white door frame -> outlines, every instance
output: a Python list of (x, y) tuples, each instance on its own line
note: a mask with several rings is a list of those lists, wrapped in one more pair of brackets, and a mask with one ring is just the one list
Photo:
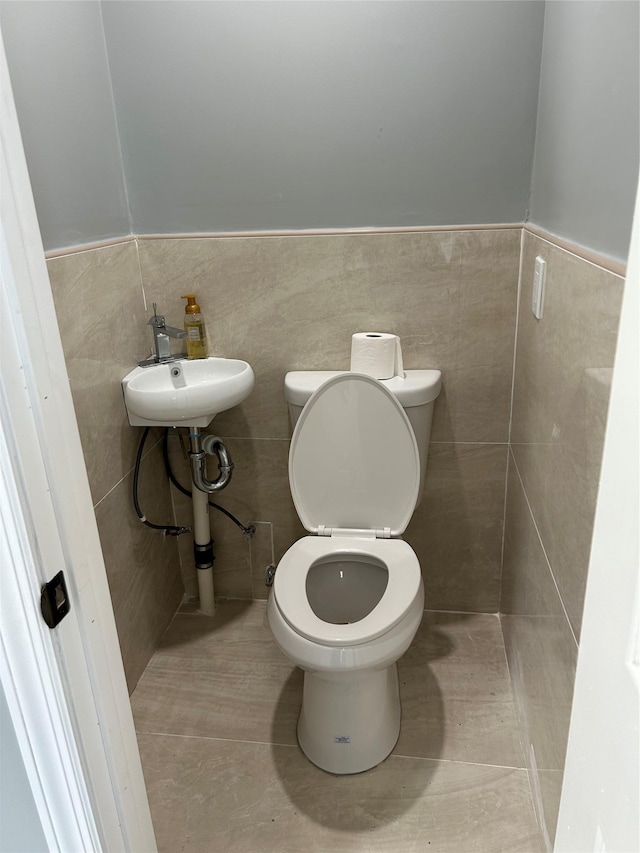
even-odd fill
[[(3, 47), (0, 39), (1, 114), (0, 135), (2, 165), (0, 323), (0, 509), (3, 533), (0, 641), (0, 675), (25, 766), (49, 849), (67, 853), (71, 850), (152, 853), (156, 847), (106, 575), (56, 317)], [(40, 587), (64, 567), (72, 610), (55, 629), (48, 629), (39, 612)]]

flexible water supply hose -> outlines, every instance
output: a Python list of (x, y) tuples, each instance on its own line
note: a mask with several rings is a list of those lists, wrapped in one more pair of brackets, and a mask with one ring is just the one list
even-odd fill
[(148, 521), (141, 509), (138, 498), (138, 487), (139, 473), (143, 450), (150, 428), (146, 427), (139, 443), (134, 469), (133, 484), (133, 501), (136, 513), (141, 522), (152, 529), (161, 530), (165, 535), (178, 536), (191, 531), (191, 527), (172, 525), (159, 525)]

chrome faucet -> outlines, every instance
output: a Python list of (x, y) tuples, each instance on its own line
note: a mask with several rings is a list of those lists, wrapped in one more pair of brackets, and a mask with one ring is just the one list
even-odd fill
[(187, 357), (185, 353), (172, 354), (171, 349), (170, 338), (182, 339), (187, 337), (187, 333), (183, 330), (178, 328), (166, 325), (165, 319), (164, 315), (157, 314), (157, 304), (153, 303), (154, 315), (149, 319), (148, 323), (152, 328), (154, 339), (155, 356), (138, 363), (141, 368), (155, 364), (174, 361), (178, 359)]

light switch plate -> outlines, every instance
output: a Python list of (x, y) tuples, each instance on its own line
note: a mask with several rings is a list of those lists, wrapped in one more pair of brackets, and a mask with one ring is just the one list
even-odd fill
[(546, 273), (546, 262), (541, 256), (537, 256), (535, 261), (533, 285), (531, 309), (536, 318), (539, 320), (543, 317), (544, 298)]

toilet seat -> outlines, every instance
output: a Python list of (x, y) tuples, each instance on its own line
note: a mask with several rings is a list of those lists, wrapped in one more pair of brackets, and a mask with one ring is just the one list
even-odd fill
[[(328, 646), (351, 646), (368, 642), (389, 631), (402, 620), (414, 602), (421, 586), (421, 572), (416, 554), (406, 541), (398, 539), (365, 539), (358, 537), (333, 537), (307, 536), (294, 543), (280, 561), (275, 576), (273, 594), (282, 616), (294, 631), (309, 640)], [(348, 624), (336, 624), (323, 621), (312, 610), (307, 597), (306, 587), (307, 573), (317, 560), (328, 556), (347, 560), (354, 555), (381, 561), (388, 570), (388, 582), (380, 601), (368, 615), (357, 622)]]

